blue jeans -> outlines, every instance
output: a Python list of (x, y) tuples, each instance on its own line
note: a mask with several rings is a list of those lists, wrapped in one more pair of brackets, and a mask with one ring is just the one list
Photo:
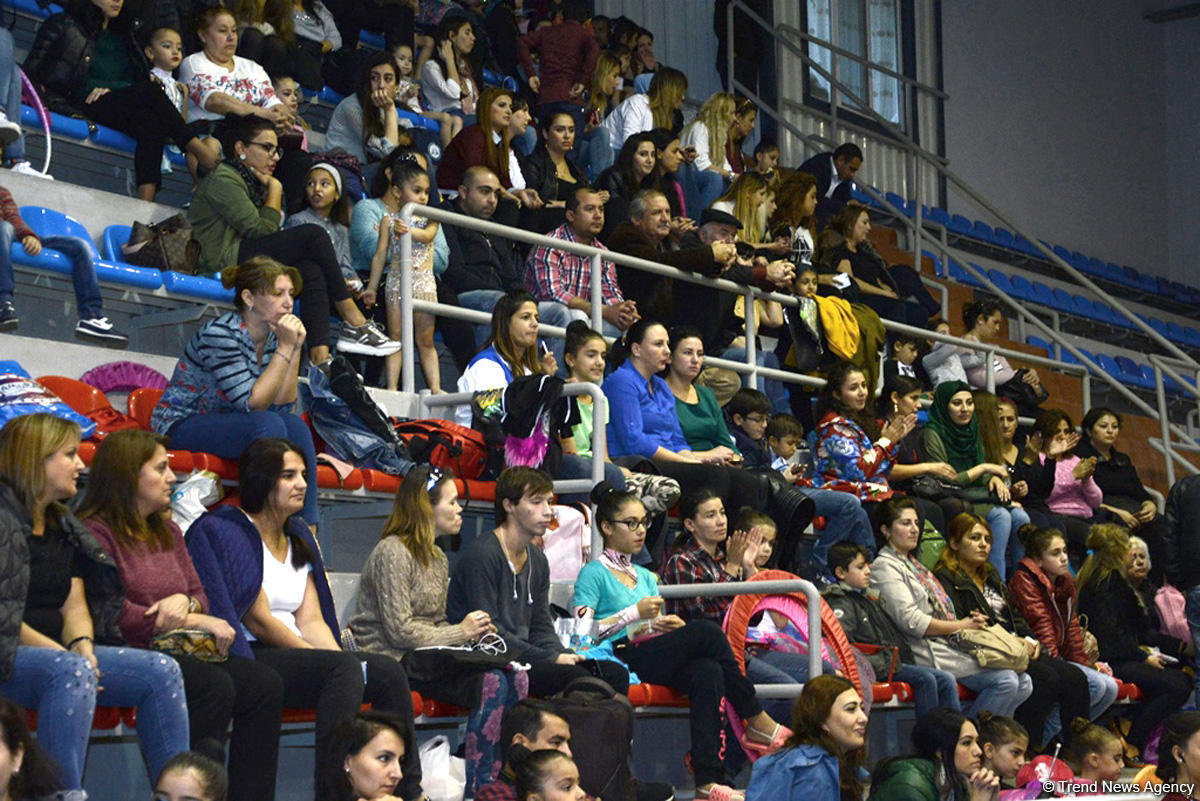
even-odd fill
[(849, 493), (828, 490), (800, 488), (802, 493), (813, 500), (816, 515), (826, 518), (826, 525), (813, 549), (812, 562), (819, 571), (828, 573), (827, 565), (829, 548), (835, 543), (848, 540), (864, 547), (873, 556), (875, 552), (875, 543), (869, 518), (858, 498)]
[(593, 181), (615, 161), (615, 155), (611, 145), (609, 131), (603, 127), (598, 127), (587, 133), (577, 136), (574, 151), (576, 163), (588, 174), (589, 179)]
[[(780, 684), (803, 683), (809, 681), (808, 655), (755, 648), (752, 653), (747, 648), (746, 661), (746, 675), (752, 684)], [(792, 708), (796, 699), (774, 698), (765, 698), (760, 701), (763, 708), (774, 720), (785, 723), (792, 719)], [(834, 665), (823, 661), (822, 673), (832, 675), (836, 669)]]
[[(562, 461), (558, 474), (555, 478), (564, 480), (571, 479), (590, 479), (592, 474), (592, 466), (591, 459), (572, 454), (563, 454)], [(618, 490), (623, 491), (625, 487), (624, 475), (616, 464), (609, 462), (604, 462), (604, 480)], [(572, 493), (561, 496), (560, 503), (582, 502), (587, 503), (589, 499), (589, 493)]]
[[(22, 81), (15, 61), (13, 36), (6, 27), (0, 34), (0, 80), (7, 76), (7, 87), (0, 85), (0, 92), (7, 89), (3, 96), (5, 114), (11, 122), (20, 124), (21, 114)], [(4, 160), (9, 161), (19, 161), (25, 159), (24, 137), (22, 135), (4, 147)]]
[(913, 689), (916, 714), (918, 718), (935, 708), (946, 707), (962, 710), (958, 695), (957, 681), (953, 675), (946, 671), (930, 667), (906, 664), (899, 664), (893, 674), (893, 681), (909, 683)]
[(970, 713), (973, 717), (986, 709), (994, 714), (1011, 717), (1015, 711), (1032, 693), (1032, 681), (1027, 673), (1017, 673), (1011, 670), (983, 670), (978, 673), (965, 677), (959, 677), (956, 681), (976, 693), (977, 696), (970, 709)]
[[(498, 301), (505, 293), (500, 290), (483, 289), (466, 291), (458, 294), (458, 302), (464, 308), (491, 313)], [(551, 301), (540, 301), (538, 305), (539, 322), (564, 328), (575, 318), (572, 311), (564, 304)], [(551, 337), (546, 340), (561, 370), (565, 366), (563, 355), (565, 341), (557, 337)], [(491, 333), (490, 325), (475, 324), (476, 344), (481, 350)]]
[[(72, 261), (72, 278), (78, 311), (81, 320), (103, 317), (102, 300), (99, 285), (89, 243), (79, 237), (65, 236), (49, 236), (41, 239), (43, 247), (61, 252)], [(15, 236), (15, 230), (12, 224), (6, 221), (0, 221), (0, 302), (13, 302), (15, 283), (11, 258), (11, 252)]]
[(1020, 507), (993, 506), (989, 510), (986, 517), (993, 539), (989, 560), (997, 570), (1002, 580), (1007, 580), (1007, 564), (1015, 565), (1025, 554), (1015, 533), (1022, 526), (1031, 522), (1028, 514)]
[[(757, 380), (757, 385), (753, 387), (765, 393), (771, 401), (773, 413), (790, 412), (791, 408), (789, 396), (782, 382), (777, 380), (764, 378), (760, 376)], [(779, 369), (778, 357), (773, 353), (759, 348), (756, 352), (756, 364), (760, 367)], [(747, 354), (745, 347), (731, 347), (722, 352), (720, 357), (732, 361), (745, 363)], [(743, 375), (742, 380), (744, 386), (750, 386), (748, 375)]]
[(711, 170), (698, 170), (694, 164), (682, 162), (677, 170), (675, 176), (683, 192), (688, 214), (691, 218), (698, 221), (701, 214), (708, 207), (724, 192), (728, 184), (720, 174)]
[(0, 687), (0, 692), (18, 704), (39, 710), (38, 742), (58, 761), (69, 789), (81, 788), (94, 705), (137, 707), (137, 729), (150, 775), (155, 777), (170, 757), (189, 748), (188, 714), (180, 668), (174, 660), (163, 654), (139, 648), (95, 646), (103, 689), (97, 696), (95, 675), (87, 661), (75, 654), (54, 649), (20, 646), (11, 679)]
[(299, 416), (287, 412), (253, 411), (227, 413), (195, 414), (173, 425), (168, 434), (171, 448), (209, 453), (227, 459), (237, 459), (250, 443), (263, 437), (288, 439), (304, 453), (308, 483), (302, 516), (307, 523), (315, 525), (318, 521), (315, 448), (309, 428)]

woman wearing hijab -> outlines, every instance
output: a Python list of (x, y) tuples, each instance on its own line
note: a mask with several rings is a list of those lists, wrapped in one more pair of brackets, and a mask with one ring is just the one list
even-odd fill
[(971, 511), (986, 518), (993, 537), (990, 559), (1002, 579), (1007, 575), (1006, 564), (1009, 559), (1014, 565), (1022, 556), (1017, 538), (1010, 535), (1029, 521), (1029, 516), (1019, 505), (1012, 502), (1006, 466), (986, 462), (971, 387), (963, 381), (948, 381), (939, 385), (935, 391), (929, 422), (922, 431), (918, 444), (921, 461), (947, 463), (957, 471), (955, 480), (933, 479), (917, 494), (929, 493), (943, 508), (948, 520), (960, 511)]

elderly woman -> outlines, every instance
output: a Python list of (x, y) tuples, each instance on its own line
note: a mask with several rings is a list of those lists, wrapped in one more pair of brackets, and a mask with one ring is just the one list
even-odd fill
[(159, 85), (148, 80), (150, 69), (141, 43), (135, 38), (136, 25), (131, 14), (122, 15), (123, 0), (82, 0), (43, 21), (23, 68), (47, 104), (65, 107), (70, 111), (135, 138), (135, 179), (139, 198), (152, 201), (161, 184), (162, 147), (170, 141), (197, 159), (207, 170), (215, 165), (220, 154), (215, 143), (203, 143), (191, 129)]
[[(267, 436), (288, 438), (301, 447), (308, 475), (316, 476), (316, 456), (309, 427), (294, 413), (300, 352), (306, 337), (305, 325), (291, 312), (300, 280), (297, 270), (266, 258), (255, 258), (223, 272), (225, 285), (235, 289), (235, 309), (204, 325), (188, 344), (169, 385), (151, 416), (151, 429), (168, 437), (171, 447), (208, 452), (226, 458), (237, 458), (248, 442)], [(304, 518), (312, 525), (318, 523), (315, 486), (308, 491), (304, 503)]]
[(279, 157), (278, 139), (272, 123), (256, 115), (228, 120), (222, 136), (225, 158), (198, 186), (188, 215), (201, 248), (200, 268), (211, 273), (253, 257), (264, 256), (293, 266), (304, 282), (291, 288), (300, 301), (300, 317), (308, 332), (309, 360), (319, 366), (329, 358), (332, 341), (329, 318), (331, 306), (345, 323), (336, 344), (341, 351), (371, 355), (387, 355), (398, 351), (400, 343), (388, 339), (375, 325), (367, 320), (353, 301), (330, 238), (322, 227), (311, 223), (281, 230), (283, 188), (273, 174)]

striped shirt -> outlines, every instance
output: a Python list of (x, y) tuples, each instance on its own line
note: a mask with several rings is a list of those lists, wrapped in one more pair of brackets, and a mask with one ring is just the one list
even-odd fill
[[(268, 334), (260, 361), (256, 353), (256, 347), (239, 313), (233, 310), (203, 326), (187, 345), (183, 356), (176, 366), (170, 383), (152, 414), (151, 429), (166, 435), (172, 426), (183, 419), (198, 414), (248, 412), (253, 386), (268, 364), (277, 346), (277, 339), (273, 333)], [(291, 411), (292, 403), (270, 406), (271, 411)]]
[[(591, 269), (591, 258), (546, 246), (538, 246), (532, 250), (527, 260), (525, 277), (527, 290), (539, 301), (555, 301), (566, 305), (573, 297), (590, 301)], [(608, 306), (618, 304), (625, 300), (618, 284), (616, 268), (612, 262), (602, 260), (601, 281), (602, 304)], [(546, 234), (548, 237), (573, 242), (578, 241), (569, 225), (565, 224)], [(599, 249), (606, 249), (599, 240), (594, 240), (589, 244)]]

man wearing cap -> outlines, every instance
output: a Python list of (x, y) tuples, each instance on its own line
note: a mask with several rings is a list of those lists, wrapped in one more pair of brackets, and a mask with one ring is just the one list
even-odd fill
[[(736, 246), (732, 243), (709, 243), (685, 239), (678, 249), (671, 249), (666, 241), (670, 232), (671, 212), (667, 197), (657, 189), (646, 189), (638, 192), (629, 204), (630, 220), (620, 222), (613, 231), (608, 245), (613, 251), (708, 276), (717, 276), (736, 259)], [(619, 266), (617, 272), (620, 287), (625, 298), (633, 300), (642, 316), (664, 321), (673, 321), (671, 288), (672, 280), (656, 274)], [(689, 318), (695, 312), (688, 310)]]
[[(565, 304), (573, 317), (591, 323), (591, 258), (548, 246), (538, 246), (532, 250), (526, 263), (525, 280), (527, 289), (539, 301), (552, 301)], [(546, 235), (550, 237), (604, 249), (604, 245), (596, 238), (603, 228), (605, 212), (601, 193), (590, 186), (578, 186), (566, 199), (566, 223)], [(618, 283), (617, 272), (612, 262), (603, 261), (600, 276), (603, 332), (606, 336), (617, 337), (638, 319), (636, 302), (625, 299)]]

